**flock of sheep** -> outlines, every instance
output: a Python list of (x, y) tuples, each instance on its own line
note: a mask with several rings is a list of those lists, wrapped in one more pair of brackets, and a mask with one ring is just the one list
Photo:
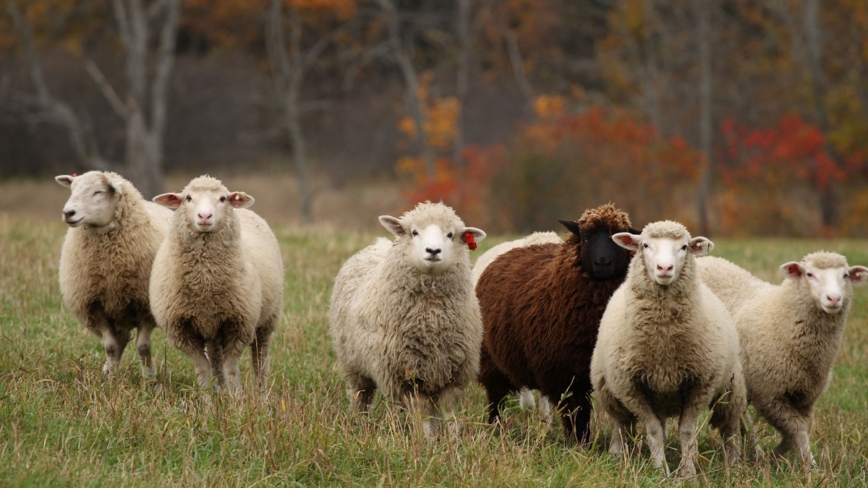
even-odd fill
[[(850, 266), (840, 254), (817, 252), (781, 266), (784, 283), (772, 286), (726, 260), (705, 256), (715, 245), (705, 237), (692, 237), (683, 225), (667, 220), (646, 225), (642, 231), (632, 229), (629, 217), (610, 204), (585, 211), (577, 221), (559, 221), (570, 231), (565, 241), (554, 233), (538, 233), (491, 248), (471, 267), (469, 253), (486, 234), (466, 224), (445, 204), (425, 202), (398, 218), (383, 215), (379, 220), (395, 239), (379, 239), (347, 260), (336, 277), (330, 307), (330, 331), (339, 369), (346, 381), (353, 410), (367, 412), (379, 388), (391, 402), (402, 403), (421, 416), (424, 433), (436, 436), (444, 423), (455, 434), (454, 405), (467, 386), (478, 380), (486, 389), (490, 422), (497, 423), (504, 398), (520, 392), (522, 406), (533, 407), (532, 389), (539, 390), (542, 415), (559, 412), (567, 440), (590, 443), (591, 395), (614, 423), (609, 451), (617, 457), (634, 441), (637, 422), (643, 424), (652, 461), (665, 475), (670, 473), (664, 454), (666, 419), (677, 417), (682, 460), (674, 474), (686, 478), (696, 474), (698, 416), (710, 407), (710, 424), (720, 430), (727, 465), (740, 460), (739, 431), (747, 438), (755, 456), (761, 454), (746, 406), (749, 402), (783, 437), (774, 454), (782, 456), (795, 446), (802, 466), (813, 466), (808, 434), (816, 401), (827, 388), (851, 303), (852, 284), (868, 281), (868, 267)], [(96, 172), (55, 178), (72, 191), (62, 216), (70, 227), (61, 252), (60, 285), (66, 307), (106, 346), (105, 374), (114, 374), (134, 328), (144, 378), (154, 378), (149, 337), (154, 327), (163, 327), (169, 342), (193, 360), (199, 386), (241, 394), (238, 358), (249, 345), (259, 389), (268, 388), (268, 345), (282, 313), (283, 267), (278, 242), (265, 221), (248, 209), (255, 199), (242, 192), (232, 192), (208, 175), (193, 179), (182, 192), (159, 195), (148, 203), (128, 181), (113, 172)]]

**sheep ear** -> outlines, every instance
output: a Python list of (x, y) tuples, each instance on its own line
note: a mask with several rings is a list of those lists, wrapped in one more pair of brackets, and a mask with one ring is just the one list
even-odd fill
[(563, 225), (572, 233), (576, 235), (580, 235), (580, 231), (578, 223), (574, 221), (559, 219), (556, 220)]
[(394, 217), (385, 215), (379, 217), (379, 221), (383, 227), (391, 233), (398, 237), (404, 236), (406, 232), (398, 219)]
[(486, 237), (486, 233), (480, 229), (473, 227), (466, 227), (461, 234), (461, 238), (463, 242), (467, 242), (466, 236), (469, 232), (473, 237), (474, 242), (480, 242)]
[(60, 175), (55, 177), (56, 182), (60, 184), (62, 186), (69, 188), (76, 177), (77, 176), (67, 175)]
[(169, 208), (173, 210), (177, 209), (181, 204), (183, 200), (180, 195), (173, 192), (174, 193), (167, 193), (156, 196), (153, 199), (154, 202), (165, 207)]
[(784, 264), (780, 266), (781, 272), (785, 278), (795, 280), (799, 280), (804, 273), (804, 268), (800, 263), (792, 261)]
[(255, 201), (253, 197), (241, 191), (236, 191), (238, 192), (233, 192), (228, 195), (228, 200), (230, 204), (233, 208), (247, 208), (253, 205)]
[(119, 194), (123, 194), (123, 185), (122, 181), (118, 178), (111, 177), (107, 177), (108, 183), (111, 188), (115, 193)]
[(698, 236), (691, 239), (688, 244), (688, 248), (690, 252), (696, 256), (701, 256), (705, 255), (709, 253), (713, 250), (714, 246), (713, 242), (707, 238), (700, 236)]
[(629, 232), (623, 232), (612, 235), (613, 241), (618, 245), (626, 249), (633, 251), (638, 251), (640, 243), (639, 235), (635, 235)]
[(848, 276), (852, 283), (856, 284), (860, 284), (868, 282), (868, 268), (861, 266), (851, 266), (848, 271)]

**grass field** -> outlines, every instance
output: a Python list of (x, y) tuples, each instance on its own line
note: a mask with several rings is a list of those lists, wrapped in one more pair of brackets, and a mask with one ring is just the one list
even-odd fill
[[(327, 331), (327, 312), (333, 277), (346, 257), (373, 241), (373, 235), (342, 233), (322, 228), (275, 227), (286, 264), (285, 311), (272, 347), (272, 387), (267, 401), (250, 394), (237, 401), (218, 396), (208, 403), (196, 387), (192, 363), (166, 343), (162, 330), (155, 331), (153, 343), (158, 382), (152, 386), (143, 383), (136, 354), (128, 347), (119, 377), (108, 380), (99, 372), (105, 356), (101, 345), (63, 307), (57, 284), (57, 266), (64, 225), (0, 216), (0, 486), (482, 486), (568, 486), (655, 485), (664, 480), (647, 463), (647, 446), (640, 457), (615, 461), (606, 452), (611, 427), (601, 414), (594, 417), (595, 444), (588, 450), (564, 444), (558, 424), (548, 429), (534, 413), (520, 412), (515, 403), (507, 409), (503, 431), (486, 425), (484, 391), (474, 384), (460, 405), (460, 438), (427, 439), (406, 414), (379, 396), (369, 417), (352, 417), (344, 388), (336, 372)], [(762, 460), (725, 471), (719, 437), (705, 426), (700, 429), (701, 476), (689, 483), (716, 486), (868, 486), (868, 289), (857, 289), (843, 347), (836, 361), (834, 382), (819, 403), (811, 437), (818, 468), (807, 473), (796, 467)], [(715, 255), (726, 257), (777, 283), (777, 266), (820, 248), (844, 253), (852, 264), (868, 264), (868, 241), (729, 240), (716, 240)], [(777, 443), (778, 435), (764, 425), (761, 438), (767, 451)], [(672, 467), (678, 463), (678, 444), (670, 432), (667, 456)], [(248, 354), (241, 362), (246, 391), (253, 392)], [(493, 238), (484, 241), (476, 256), (499, 240)]]

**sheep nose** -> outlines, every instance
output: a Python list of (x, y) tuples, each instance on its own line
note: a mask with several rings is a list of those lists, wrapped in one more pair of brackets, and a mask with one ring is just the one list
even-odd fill
[(674, 265), (663, 266), (658, 264), (656, 268), (660, 271), (666, 272), (671, 271), (674, 269)]
[(441, 251), (441, 249), (437, 248), (439, 249), (426, 248), (426, 252), (427, 252), (433, 256), (434, 256), (440, 253)]
[(74, 210), (65, 210), (64, 209), (63, 214), (64, 219), (68, 219), (67, 220), (75, 215), (76, 211)]
[(198, 216), (201, 220), (209, 220), (212, 216), (212, 214), (211, 213), (205, 214), (199, 213)]
[(611, 260), (608, 258), (603, 257), (596, 259), (594, 262), (595, 265), (600, 266), (607, 266), (611, 264)]
[(831, 294), (826, 296), (827, 300), (833, 304), (838, 304), (841, 300), (841, 295), (835, 294)]

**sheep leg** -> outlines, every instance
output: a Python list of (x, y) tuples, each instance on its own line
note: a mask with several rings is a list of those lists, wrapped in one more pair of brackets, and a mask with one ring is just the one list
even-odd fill
[(436, 409), (439, 413), (444, 423), (447, 423), (447, 430), (453, 438), (458, 438), (460, 433), (460, 427), (457, 421), (455, 421), (455, 411), (454, 406), (460, 393), (456, 388), (448, 387), (438, 394), (435, 404)]
[(566, 399), (566, 407), (562, 415), (562, 421), (566, 438), (583, 445), (588, 443), (590, 438), (589, 428), (591, 413), (591, 405), (590, 398), (582, 393), (580, 388), (579, 391), (573, 391), (573, 394)]
[(424, 434), (429, 437), (433, 437), (437, 435), (440, 427), (441, 420), (438, 415), (437, 405), (433, 399), (424, 393), (416, 392), (408, 396), (411, 412), (420, 417)]
[(273, 328), (262, 327), (257, 329), (255, 338), (251, 346), (251, 352), (252, 364), (256, 377), (258, 387), (262, 393), (266, 391), (268, 384), (269, 358), (268, 350)]
[(759, 443), (758, 435), (754, 427), (754, 423), (748, 409), (745, 409), (741, 424), (741, 431), (742, 437), (746, 439), (748, 443), (748, 447), (751, 451), (750, 456), (755, 460), (760, 459), (764, 453)]
[(771, 425), (783, 435), (780, 443), (774, 450), (775, 456), (782, 457), (795, 446), (798, 450), (799, 460), (805, 469), (811, 468), (815, 463), (811, 453), (808, 432), (811, 420), (812, 406), (799, 408), (786, 399), (779, 399), (769, 406), (765, 405), (758, 409)]
[(499, 420), (501, 415), (500, 408), (501, 403), (511, 392), (515, 392), (519, 389), (493, 362), (486, 348), (483, 346), (480, 357), (480, 371), (478, 380), (485, 388), (488, 401), (489, 423), (493, 424)]
[(136, 344), (136, 348), (141, 361), (142, 374), (146, 381), (151, 381), (155, 379), (154, 369), (152, 365), (151, 348), (150, 341), (152, 332), (156, 325), (152, 317), (146, 317), (141, 320), (137, 331)]
[(119, 331), (113, 326), (104, 312), (100, 309), (93, 317), (95, 322), (96, 327), (99, 331), (102, 338), (106, 355), (106, 361), (102, 369), (103, 373), (107, 376), (116, 375), (119, 371), (119, 364), (130, 337), (130, 331)]
[(614, 457), (620, 457), (624, 451), (624, 447), (628, 440), (635, 436), (635, 427), (637, 419), (624, 405), (613, 396), (607, 388), (603, 387), (597, 392), (599, 405), (614, 422), (612, 437), (610, 444), (609, 451)]
[(345, 379), (349, 387), (349, 394), (353, 412), (368, 413), (376, 392), (376, 383), (370, 378), (364, 376), (357, 372), (347, 368), (344, 372)]
[(225, 388), (226, 381), (223, 369), (223, 364), (224, 360), (223, 355), (223, 346), (216, 340), (206, 341), (206, 352), (211, 370), (211, 375), (217, 379), (217, 383), (216, 388), (218, 392)]
[(737, 437), (739, 430), (741, 415), (745, 410), (745, 402), (744, 390), (737, 391), (732, 388), (716, 400), (712, 406), (710, 424), (719, 430), (724, 444), (724, 461), (727, 466), (739, 465), (741, 453)]
[(224, 358), (222, 369), (225, 380), (225, 385), (231, 396), (240, 396), (242, 390), (241, 386), (239, 366), (238, 364), (240, 355), (235, 351), (227, 352), (224, 356)]
[(608, 393), (607, 412), (614, 417), (619, 414), (623, 417), (618, 408), (611, 408), (615, 405), (620, 405), (646, 426), (646, 437), (650, 450), (650, 456), (653, 464), (663, 472), (665, 476), (669, 476), (670, 472), (665, 457), (665, 426), (653, 408), (653, 392), (645, 381), (640, 378), (634, 378), (633, 394), (629, 394), (620, 399), (614, 399), (612, 395)]

